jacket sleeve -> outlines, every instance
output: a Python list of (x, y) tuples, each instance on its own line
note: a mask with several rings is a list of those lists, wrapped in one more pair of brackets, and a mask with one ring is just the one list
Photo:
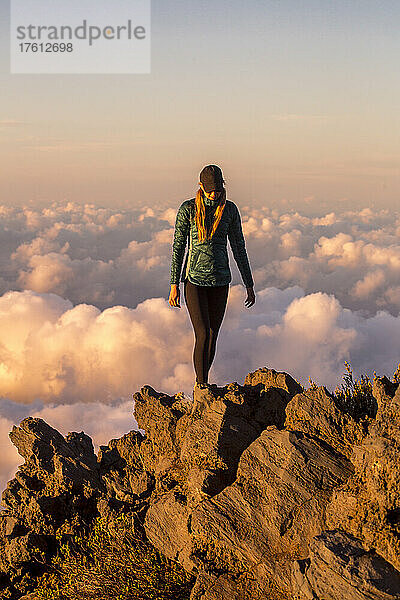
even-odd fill
[(240, 213), (236, 205), (232, 203), (233, 209), (233, 216), (228, 228), (228, 237), (233, 254), (242, 278), (243, 282), (246, 287), (253, 287), (254, 285), (250, 266), (246, 250), (244, 237), (242, 229)]
[(190, 228), (190, 220), (189, 207), (185, 201), (179, 208), (176, 218), (173, 244), (172, 251), (170, 283), (179, 285), (181, 271), (185, 249)]

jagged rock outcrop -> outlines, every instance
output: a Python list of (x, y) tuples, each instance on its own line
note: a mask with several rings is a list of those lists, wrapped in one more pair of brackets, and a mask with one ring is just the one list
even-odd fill
[[(42, 563), (45, 556), (54, 553), (56, 546), (55, 535), (57, 531), (64, 532), (66, 537), (71, 536), (84, 524), (89, 523), (96, 511), (96, 503), (99, 496), (105, 490), (99, 470), (91, 439), (84, 433), (71, 433), (65, 438), (41, 419), (29, 417), (22, 421), (19, 427), (14, 426), (10, 434), (10, 438), (26, 462), (19, 467), (14, 479), (9, 482), (2, 496), (2, 502), (8, 509), (0, 516), (0, 569), (3, 574), (2, 584), (4, 589), (9, 588), (10, 597), (19, 597), (20, 592), (28, 591), (34, 576), (42, 572)], [(3, 597), (8, 597), (3, 591)]]
[(338, 452), (349, 458), (354, 446), (362, 442), (366, 432), (365, 428), (366, 422), (356, 422), (352, 416), (343, 412), (335, 402), (334, 398), (325, 387), (321, 387), (298, 394), (290, 401), (286, 408), (285, 427), (290, 430), (301, 431), (309, 435), (324, 441), (330, 445)]
[(340, 528), (362, 539), (368, 547), (372, 547), (397, 568), (400, 569), (400, 403), (400, 386), (396, 386), (386, 378), (375, 380), (373, 393), (378, 403), (377, 413), (368, 430), (368, 434), (360, 444), (354, 446), (351, 458), (355, 468), (354, 476), (342, 487), (335, 490), (327, 517), (328, 528)]
[(202, 385), (195, 388), (193, 400), (180, 392), (170, 397), (147, 385), (134, 395), (136, 420), (145, 434), (135, 430), (101, 447), (96, 457), (90, 438), (82, 432), (62, 436), (40, 419), (26, 418), (9, 434), (25, 461), (5, 491), (2, 500), (7, 509), (0, 517), (0, 596), (16, 600), (34, 590), (35, 578), (42, 570), (40, 557), (49, 558), (56, 550), (60, 531), (65, 538), (86, 527), (99, 513), (112, 520), (120, 511), (137, 514), (152, 545), (197, 577), (190, 600), (294, 599), (299, 600), (388, 600), (400, 597), (400, 509), (399, 502), (400, 388), (385, 378), (375, 380), (373, 393), (378, 410), (355, 419), (325, 387), (304, 389), (289, 375), (265, 367), (247, 375), (242, 386), (235, 382), (222, 387)]
[[(309, 541), (324, 529), (325, 509), (334, 487), (344, 482), (352, 473), (351, 465), (347, 459), (331, 451), (329, 447), (299, 432), (280, 431), (273, 427), (263, 432), (242, 454), (236, 481), (219, 494), (195, 507), (192, 518), (192, 534), (196, 544), (212, 562), (216, 546), (220, 555), (222, 554), (228, 566), (232, 560), (242, 564), (247, 573), (257, 573), (257, 585), (255, 589), (261, 597), (271, 581), (278, 582), (281, 590), (290, 590), (290, 565), (292, 557), (307, 556)], [(236, 593), (231, 597), (240, 598), (241, 593)]]
[(326, 600), (336, 600), (342, 598), (351, 598), (355, 600), (380, 600), (400, 597), (400, 573), (389, 563), (373, 550), (366, 550), (360, 541), (350, 534), (337, 530), (332, 530), (315, 537), (310, 544), (310, 557), (302, 561), (295, 562), (293, 568), (294, 579), (293, 584), (295, 598), (311, 600), (322, 597)]

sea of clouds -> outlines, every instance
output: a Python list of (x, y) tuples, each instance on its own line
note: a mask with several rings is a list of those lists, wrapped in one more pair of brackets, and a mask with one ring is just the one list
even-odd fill
[[(159, 208), (115, 209), (70, 203), (50, 205), (46, 210), (0, 206), (0, 426), (0, 489), (22, 461), (7, 437), (10, 429), (27, 415), (40, 416), (63, 433), (83, 430), (94, 438), (95, 448), (137, 426), (132, 415), (132, 394), (145, 384), (171, 394), (179, 391), (192, 392), (194, 379), (192, 362), (193, 334), (183, 298), (180, 310), (168, 305), (171, 249), (177, 207)], [(332, 389), (340, 384), (346, 359), (357, 374), (375, 372), (391, 376), (400, 360), (400, 216), (387, 210), (375, 211), (368, 209), (314, 216), (239, 205), (257, 295), (256, 304), (249, 309), (244, 308), (245, 290), (229, 250), (233, 279), (210, 381), (222, 385), (230, 381), (242, 382), (247, 373), (263, 365), (288, 372), (305, 385), (309, 378)]]

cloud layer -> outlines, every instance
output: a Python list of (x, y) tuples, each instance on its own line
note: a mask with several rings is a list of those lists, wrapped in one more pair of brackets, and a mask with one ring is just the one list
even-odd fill
[[(75, 305), (55, 294), (42, 294), (26, 290), (22, 292), (7, 292), (0, 299), (0, 326), (2, 333), (0, 348), (0, 396), (26, 405), (35, 401), (65, 404), (101, 402), (107, 404), (124, 401), (145, 383), (172, 394), (182, 390), (189, 394), (192, 389), (194, 377), (192, 363), (193, 334), (185, 304), (181, 309), (172, 309), (165, 298), (149, 298), (132, 309), (122, 306), (115, 306), (101, 311), (96, 307), (86, 304)], [(243, 306), (245, 296), (243, 286), (231, 286), (226, 317), (219, 337), (218, 354), (213, 374), (215, 382), (222, 385), (228, 381), (241, 379), (251, 370), (264, 365), (289, 372), (305, 383), (310, 376), (319, 383), (334, 387), (339, 381), (345, 360), (350, 360), (357, 371), (375, 370), (386, 373), (393, 371), (400, 354), (400, 319), (382, 310), (370, 317), (343, 307), (335, 297), (321, 292), (306, 294), (298, 285), (286, 289), (266, 288), (258, 292), (256, 304), (249, 310)]]
[(21, 209), (0, 206), (0, 233), (2, 241), (0, 253), (0, 291), (31, 289), (38, 292), (52, 292), (69, 299), (75, 304), (85, 302), (104, 308), (119, 304), (134, 307), (142, 300), (165, 293), (169, 283), (170, 244), (173, 233), (171, 226), (174, 220), (174, 212), (170, 209), (159, 211), (156, 217), (152, 208), (124, 211), (98, 208), (90, 204), (83, 206), (73, 203), (62, 206), (55, 204), (42, 211), (26, 207)]
[[(168, 296), (171, 249), (177, 207), (165, 209), (148, 208), (123, 210), (68, 203), (64, 206), (55, 204), (41, 212), (30, 207), (20, 208), (0, 207), (0, 233), (2, 241), (0, 253), (0, 292), (29, 289), (42, 293), (52, 292), (70, 300), (74, 304), (87, 303), (104, 309), (118, 304), (133, 308), (147, 298)], [(267, 207), (255, 208), (241, 207), (244, 232), (257, 290), (273, 286), (281, 289), (298, 284), (307, 294), (320, 291), (335, 295), (344, 307), (371, 315), (381, 308), (397, 316), (400, 308), (400, 216), (387, 210), (373, 211), (367, 208), (360, 211), (334, 212), (318, 217), (311, 217), (295, 212), (280, 213)], [(241, 281), (230, 254), (234, 284)]]
[[(21, 460), (7, 437), (12, 425), (28, 415), (40, 416), (62, 432), (85, 430), (97, 446), (134, 428), (131, 395), (146, 383), (166, 393), (192, 392), (194, 377), (192, 364), (193, 334), (183, 298), (181, 311), (168, 305), (170, 256), (176, 209), (115, 210), (71, 204), (53, 205), (42, 212), (31, 208), (0, 207), (0, 330), (0, 436), (2, 452), (0, 463), (0, 486), (4, 486)], [(400, 246), (400, 218), (387, 211), (332, 213), (318, 217), (243, 207), (241, 211), (247, 246), (256, 284), (257, 302), (251, 309), (244, 308), (245, 291), (231, 256), (233, 281), (210, 380), (220, 385), (233, 380), (241, 382), (248, 372), (264, 365), (289, 372), (306, 386), (309, 378), (332, 389), (341, 382), (345, 359), (350, 361), (357, 375), (365, 372), (392, 375), (400, 359)]]

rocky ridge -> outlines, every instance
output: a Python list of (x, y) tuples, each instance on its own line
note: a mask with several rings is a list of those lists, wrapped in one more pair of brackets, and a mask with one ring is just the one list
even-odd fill
[(247, 375), (242, 386), (235, 382), (222, 387), (201, 385), (195, 389), (193, 400), (180, 393), (170, 396), (145, 385), (134, 396), (134, 415), (144, 435), (135, 430), (102, 446), (96, 457), (91, 439), (85, 433), (69, 433), (65, 438), (41, 419), (29, 417), (13, 428), (9, 436), (25, 460), (3, 493), (2, 502), (6, 509), (0, 516), (0, 598), (34, 598), (35, 578), (43, 572), (43, 564), (56, 552), (60, 539), (68, 540), (100, 514), (111, 520), (121, 512), (138, 515), (150, 544), (196, 576), (190, 600), (247, 600), (268, 599), (324, 600), (381, 600), (400, 599), (400, 387), (386, 378), (375, 378), (373, 392), (375, 409), (356, 420), (325, 387), (304, 389), (289, 375), (263, 367)]

